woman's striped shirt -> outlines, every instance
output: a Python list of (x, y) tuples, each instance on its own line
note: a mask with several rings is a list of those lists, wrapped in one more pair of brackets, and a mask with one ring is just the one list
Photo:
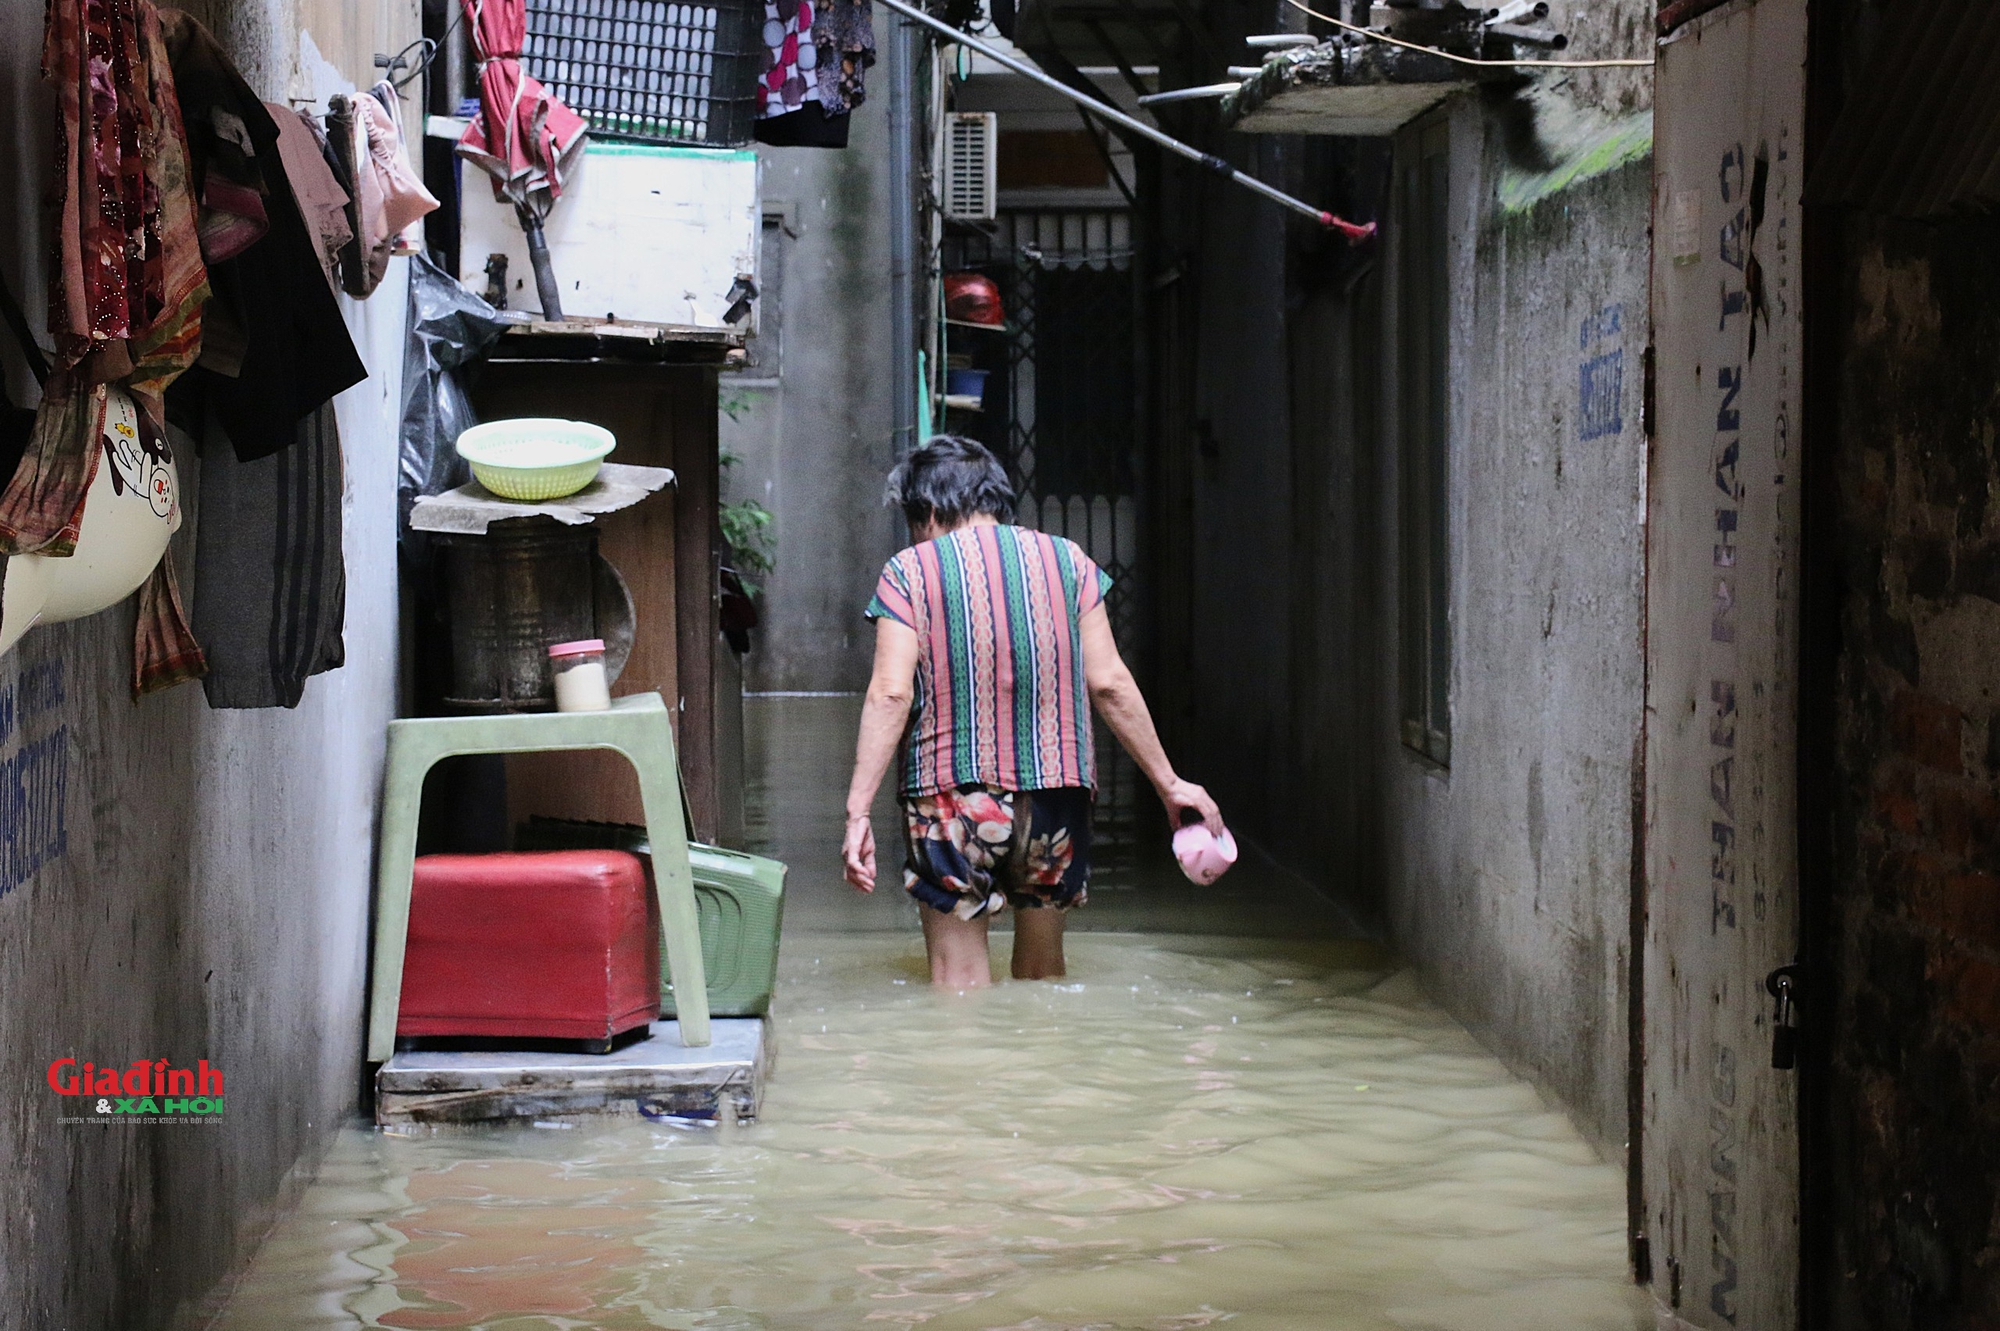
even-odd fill
[(914, 709), (905, 756), (904, 793), (915, 797), (977, 783), (1013, 791), (1094, 785), (1090, 707), (1083, 666), (1079, 620), (1104, 599), (1112, 581), (1073, 541), (1010, 525), (968, 526), (900, 552), (886, 564), (866, 614), (871, 619), (888, 617), (914, 630), (920, 643)]

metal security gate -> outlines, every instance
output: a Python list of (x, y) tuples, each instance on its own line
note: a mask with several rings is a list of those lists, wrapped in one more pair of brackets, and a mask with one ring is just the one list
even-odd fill
[[(1076, 541), (1115, 580), (1107, 603), (1114, 633), (1127, 659), (1137, 657), (1142, 640), (1139, 488), (1137, 475), (1139, 400), (1135, 314), (1137, 304), (1130, 215), (1122, 210), (1003, 211), (988, 231), (946, 237), (945, 268), (983, 272), (999, 285), (1008, 318), (1006, 332), (974, 332), (954, 326), (948, 343), (989, 375), (982, 414), (956, 427), (985, 443), (1007, 464), (1019, 498), (1018, 523)], [(1100, 726), (1097, 733), (1098, 793), (1095, 884), (1115, 890), (1127, 876), (1150, 801), (1146, 783), (1114, 739)]]

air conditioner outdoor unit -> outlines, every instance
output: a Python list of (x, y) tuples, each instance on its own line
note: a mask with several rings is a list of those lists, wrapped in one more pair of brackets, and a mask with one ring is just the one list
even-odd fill
[(944, 128), (944, 159), (942, 175), (942, 206), (946, 218), (961, 221), (991, 221), (996, 215), (997, 175), (997, 114), (992, 112), (955, 112), (948, 114)]

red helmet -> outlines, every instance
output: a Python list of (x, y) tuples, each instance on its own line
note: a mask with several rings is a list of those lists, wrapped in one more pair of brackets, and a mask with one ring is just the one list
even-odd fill
[(943, 279), (946, 317), (952, 320), (991, 327), (1001, 327), (1006, 322), (997, 285), (988, 277), (974, 272), (955, 272), (946, 274)]

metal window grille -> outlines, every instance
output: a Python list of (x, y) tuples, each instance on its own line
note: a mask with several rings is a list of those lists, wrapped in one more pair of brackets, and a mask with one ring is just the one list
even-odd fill
[[(1141, 588), (1145, 573), (1139, 546), (1137, 303), (1130, 214), (1122, 210), (1020, 211), (1000, 211), (989, 230), (948, 237), (945, 267), (983, 271), (999, 284), (1009, 324), (1006, 333), (951, 329), (950, 346), (991, 374), (985, 399), (988, 409), (966, 428), (1006, 463), (1017, 488), (1019, 525), (1071, 538), (1115, 580), (1106, 604), (1116, 638), (1127, 657), (1139, 657)], [(1106, 727), (1098, 726), (1094, 745), (1099, 788), (1095, 821), (1093, 890), (1125, 888), (1152, 820), (1145, 781)]]
[(988, 112), (953, 112), (946, 118), (942, 202), (945, 216), (956, 221), (987, 221), (995, 218), (997, 163), (997, 113)]
[(695, 4), (653, 0), (528, 0), (522, 61), (525, 69), (586, 120), (597, 135), (650, 142), (739, 147), (752, 139), (756, 112), (757, 76), (763, 57), (760, 0), (720, 0)]
[(1399, 362), (1399, 662), (1402, 738), (1405, 745), (1442, 766), (1450, 765), (1450, 637), (1448, 336), (1451, 298), (1447, 217), (1449, 182), (1447, 126), (1433, 125), (1412, 138), (1401, 168)]

